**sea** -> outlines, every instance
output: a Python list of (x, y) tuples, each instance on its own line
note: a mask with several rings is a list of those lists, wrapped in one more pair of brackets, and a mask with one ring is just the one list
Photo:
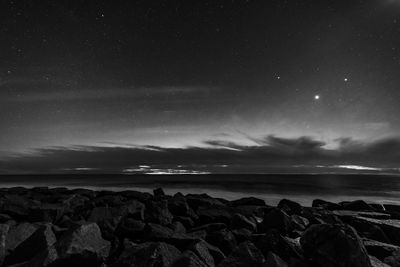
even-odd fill
[(126, 175), (112, 174), (90, 175), (64, 174), (62, 175), (0, 175), (0, 187), (12, 187), (21, 186), (30, 188), (47, 186), (48, 187), (84, 188), (96, 190), (109, 190), (114, 191), (133, 190), (147, 192), (151, 192), (156, 188), (163, 187), (164, 193), (173, 195), (178, 192), (185, 194), (207, 194), (211, 196), (231, 200), (252, 196), (263, 199), (270, 205), (275, 205), (283, 198), (294, 200), (305, 206), (310, 206), (313, 199), (322, 199), (333, 202), (348, 201), (361, 199), (370, 203), (393, 204), (400, 204), (400, 175), (352, 174), (221, 174), (215, 175), (211, 174), (187, 175)]

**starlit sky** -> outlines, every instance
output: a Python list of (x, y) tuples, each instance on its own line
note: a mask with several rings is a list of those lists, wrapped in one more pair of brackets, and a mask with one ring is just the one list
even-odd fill
[(303, 172), (399, 172), (400, 164), (400, 1), (388, 0), (285, 0), (119, 1), (49, 0), (37, 1), (3, 0), (0, 4), (0, 173), (84, 173), (88, 172), (143, 173), (187, 173), (230, 172), (234, 173)]

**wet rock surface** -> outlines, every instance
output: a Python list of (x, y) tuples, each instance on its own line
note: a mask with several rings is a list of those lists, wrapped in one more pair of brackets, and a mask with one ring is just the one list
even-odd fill
[(361, 200), (337, 203), (328, 202), (320, 199), (314, 200), (311, 207), (305, 207), (289, 199), (284, 199), (274, 208), (261, 199), (250, 197), (229, 201), (204, 194), (182, 194), (168, 195), (160, 188), (154, 190), (152, 194), (128, 190), (120, 192), (44, 187), (28, 189), (18, 188), (1, 189), (0, 202), (0, 266), (48, 267), (61, 266), (103, 267), (148, 266), (197, 266), (201, 267), (228, 266), (348, 267), (391, 266), (400, 266), (400, 206), (371, 204)]

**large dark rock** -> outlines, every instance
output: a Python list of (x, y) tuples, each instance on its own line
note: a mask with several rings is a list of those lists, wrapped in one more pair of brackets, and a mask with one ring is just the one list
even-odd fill
[(304, 251), (304, 255), (313, 262), (322, 266), (331, 267), (370, 267), (371, 265), (367, 252), (361, 240), (354, 229), (350, 226), (346, 225), (336, 225), (320, 224), (318, 225), (313, 225), (305, 231), (300, 241)]
[(249, 219), (242, 215), (238, 213), (237, 213), (233, 215), (231, 222), (231, 228), (234, 229), (239, 229), (244, 228), (249, 230), (253, 233), (256, 229), (257, 225), (256, 226), (256, 221), (254, 220)]
[(386, 257), (391, 256), (394, 251), (399, 250), (400, 250), (400, 247), (398, 246), (393, 245), (376, 241), (374, 240), (363, 240), (363, 243), (369, 255), (375, 256), (377, 258), (383, 261)]
[(30, 236), (37, 230), (39, 226), (37, 225), (25, 222), (26, 223), (21, 223), (17, 225), (10, 228), (7, 235), (6, 244), (6, 251), (13, 251), (19, 244), (25, 240)]
[(356, 201), (347, 202), (343, 202), (341, 203), (343, 208), (344, 209), (356, 211), (375, 211), (375, 209), (364, 201), (362, 200), (354, 200)]
[(385, 263), (384, 263), (375, 257), (373, 256), (369, 256), (371, 262), (371, 266), (374, 267), (391, 267)]
[(267, 257), (270, 251), (282, 258), (283, 260), (287, 261), (291, 258), (301, 258), (302, 252), (301, 248), (299, 243), (292, 239), (281, 235), (279, 231), (275, 229), (270, 229), (265, 234), (261, 234), (253, 235), (252, 238), (253, 243), (259, 248), (265, 257)]
[(284, 261), (277, 255), (270, 251), (269, 251), (266, 258), (266, 266), (271, 267), (288, 267), (288, 264)]
[(181, 254), (174, 262), (171, 267), (208, 267), (208, 265), (203, 261), (192, 251), (188, 250)]
[(54, 223), (60, 219), (63, 215), (64, 213), (68, 211), (66, 206), (65, 206), (61, 203), (41, 203), (40, 206), (34, 207), (32, 207), (29, 211), (28, 216), (28, 220), (32, 222), (49, 222)]
[(115, 232), (115, 234), (121, 238), (125, 238), (124, 237), (128, 238), (132, 240), (142, 239), (144, 234), (145, 223), (139, 220), (136, 220), (132, 218), (124, 218), (120, 223), (117, 228)]
[(6, 266), (27, 261), (31, 259), (35, 256), (40, 252), (49, 248), (56, 242), (56, 238), (52, 230), (50, 225), (42, 225), (31, 235), (27, 239), (22, 242), (5, 258), (4, 265)]
[(200, 206), (206, 207), (225, 206), (226, 206), (224, 203), (219, 200), (216, 199), (211, 197), (206, 194), (189, 194), (186, 196), (186, 200), (189, 205), (193, 210), (197, 210)]
[(26, 197), (18, 195), (10, 194), (5, 194), (0, 200), (0, 212), (6, 214), (10, 215), (13, 218), (17, 220), (24, 220), (28, 219), (29, 213), (32, 208), (40, 206), (40, 202), (36, 200), (32, 200)]
[(181, 254), (179, 250), (173, 246), (166, 243), (160, 242), (147, 242), (134, 246), (130, 247), (122, 252), (122, 253), (116, 262), (110, 265), (110, 267), (121, 267), (142, 266), (167, 267), (172, 265), (172, 264)]
[(189, 248), (189, 250), (193, 251), (205, 264), (207, 266), (211, 267), (215, 266), (215, 262), (213, 257), (210, 252), (209, 247), (208, 249), (209, 245), (204, 241), (200, 240), (197, 240), (191, 244)]
[(210, 207), (202, 206), (197, 209), (197, 214), (199, 217), (199, 224), (218, 223), (224, 223), (228, 225), (231, 223), (233, 212), (226, 207), (225, 206), (215, 207)]
[(246, 197), (236, 200), (230, 201), (231, 206), (235, 207), (240, 206), (265, 206), (266, 204), (264, 200), (258, 198), (252, 197)]
[(237, 245), (236, 240), (232, 232), (227, 229), (223, 229), (208, 233), (206, 239), (207, 242), (218, 247), (226, 255), (230, 253), (236, 246)]
[(233, 250), (231, 254), (224, 259), (218, 266), (221, 267), (245, 267), (249, 266), (258, 267), (267, 267), (265, 258), (261, 252), (254, 244), (249, 241), (247, 241), (240, 244)]
[(291, 215), (295, 214), (300, 215), (302, 214), (303, 207), (298, 203), (287, 199), (282, 199), (278, 204), (278, 206), (277, 207), (283, 210), (288, 214)]
[(9, 230), (9, 225), (5, 224), (0, 224), (0, 267), (6, 255), (7, 250), (6, 249), (6, 240), (7, 234)]
[(161, 188), (157, 188), (153, 190), (153, 193), (154, 197), (164, 197), (165, 195), (164, 190)]
[(163, 225), (167, 225), (172, 223), (173, 216), (170, 212), (168, 208), (168, 204), (166, 200), (161, 200), (163, 201), (150, 201), (146, 203), (146, 207), (145, 216), (146, 221), (155, 223)]
[(319, 207), (328, 210), (337, 210), (342, 209), (342, 206), (336, 203), (334, 203), (319, 199), (314, 199), (312, 203), (312, 207)]
[(397, 250), (393, 252), (392, 255), (389, 256), (384, 259), (384, 263), (392, 267), (400, 267), (400, 250)]
[(290, 231), (291, 223), (290, 217), (283, 211), (282, 210), (277, 208), (274, 208), (264, 215), (264, 218), (262, 224), (260, 225), (261, 231), (266, 231), (270, 229), (276, 229), (282, 233), (282, 234), (286, 234)]
[(102, 238), (100, 230), (96, 223), (86, 223), (88, 224), (83, 224), (74, 229), (69, 230), (63, 237), (52, 246), (49, 247), (37, 255), (30, 261), (28, 266), (69, 266), (84, 267), (99, 266), (108, 257), (110, 248), (110, 243)]

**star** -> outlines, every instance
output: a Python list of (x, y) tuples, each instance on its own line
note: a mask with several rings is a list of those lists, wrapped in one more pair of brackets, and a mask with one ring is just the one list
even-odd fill
[(344, 78), (344, 82), (347, 82), (348, 80), (348, 78)]
[(314, 96), (315, 101), (316, 100), (319, 100), (320, 98), (320, 94), (319, 96), (318, 94)]

